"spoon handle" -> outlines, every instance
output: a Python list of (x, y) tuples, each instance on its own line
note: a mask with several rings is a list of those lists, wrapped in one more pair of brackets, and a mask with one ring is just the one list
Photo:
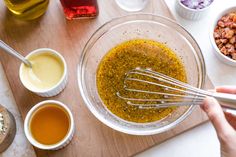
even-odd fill
[(31, 67), (32, 67), (31, 63), (20, 54), (17, 52), (12, 48), (1, 40), (0, 41), (0, 48), (7, 52), (9, 54), (19, 59), (28, 66)]

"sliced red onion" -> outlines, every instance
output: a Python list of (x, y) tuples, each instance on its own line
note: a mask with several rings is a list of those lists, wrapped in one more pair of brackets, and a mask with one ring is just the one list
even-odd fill
[(202, 9), (210, 5), (213, 1), (214, 0), (181, 0), (181, 3), (187, 7), (193, 9)]

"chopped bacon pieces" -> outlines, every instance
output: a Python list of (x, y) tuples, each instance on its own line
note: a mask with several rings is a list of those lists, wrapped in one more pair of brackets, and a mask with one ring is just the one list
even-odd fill
[(218, 20), (217, 25), (214, 30), (214, 34), (213, 35), (215, 39), (216, 44), (220, 50), (222, 54), (223, 54), (235, 60), (236, 60), (236, 12), (232, 12), (225, 15)]

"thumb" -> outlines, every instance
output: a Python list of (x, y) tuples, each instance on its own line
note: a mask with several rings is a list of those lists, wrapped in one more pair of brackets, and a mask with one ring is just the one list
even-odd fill
[(220, 86), (222, 87), (217, 87), (216, 90), (218, 92), (225, 93), (236, 94), (236, 86)]
[(207, 114), (215, 129), (219, 138), (219, 139), (224, 141), (228, 139), (226, 138), (229, 138), (229, 136), (234, 134), (234, 130), (231, 125), (230, 125), (226, 119), (223, 111), (221, 107), (215, 98), (207, 97), (204, 101), (201, 107), (206, 113)]

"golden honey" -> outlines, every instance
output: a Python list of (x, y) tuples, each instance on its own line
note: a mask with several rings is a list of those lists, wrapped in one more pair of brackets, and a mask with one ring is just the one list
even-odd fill
[(31, 119), (30, 122), (30, 130), (33, 137), (36, 141), (42, 144), (48, 145), (52, 145), (57, 143), (61, 141), (67, 134), (70, 127), (70, 122), (69, 117), (62, 107), (60, 107), (53, 104), (48, 104), (45, 106), (40, 108), (33, 114)]

